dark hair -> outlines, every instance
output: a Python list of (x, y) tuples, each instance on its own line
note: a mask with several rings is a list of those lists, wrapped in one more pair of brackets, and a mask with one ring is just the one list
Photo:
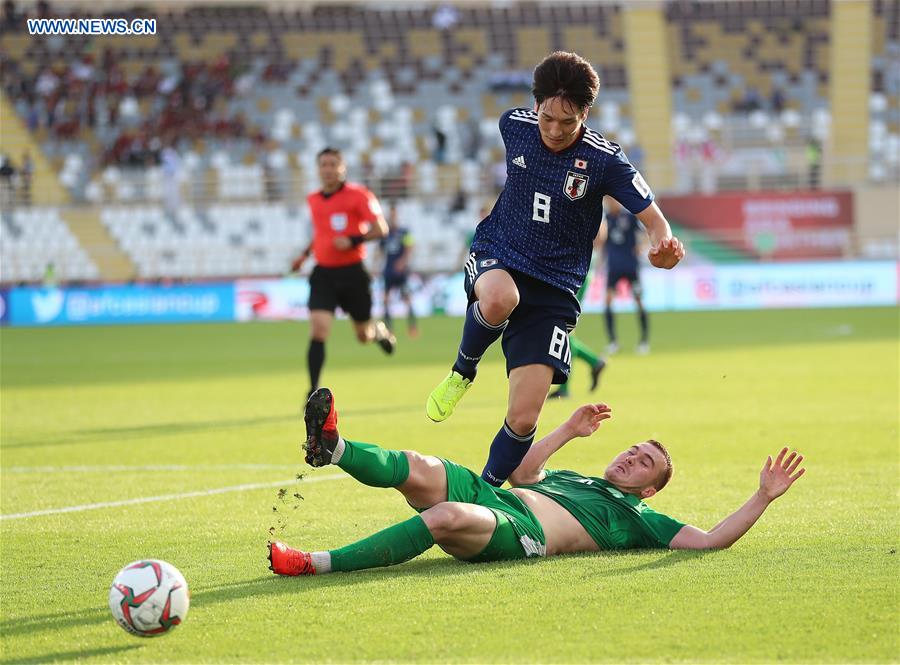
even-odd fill
[(599, 88), (599, 79), (597, 73), (589, 62), (575, 53), (558, 51), (546, 57), (534, 70), (532, 93), (538, 104), (555, 97), (560, 97), (584, 111), (592, 106), (597, 96)]
[(661, 491), (668, 483), (671, 479), (673, 474), (673, 467), (671, 457), (664, 445), (657, 441), (649, 438), (646, 442), (651, 444), (662, 452), (664, 456), (666, 464), (666, 467), (654, 485), (657, 492)]
[(318, 161), (322, 156), (327, 155), (332, 155), (336, 156), (339, 160), (343, 160), (342, 152), (337, 148), (331, 146), (327, 146), (318, 152), (316, 159)]

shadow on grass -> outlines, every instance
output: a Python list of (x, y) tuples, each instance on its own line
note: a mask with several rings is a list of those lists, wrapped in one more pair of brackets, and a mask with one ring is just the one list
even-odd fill
[[(302, 415), (299, 411), (295, 414), (195, 422), (173, 422), (124, 427), (77, 430), (65, 436), (48, 439), (21, 441), (12, 440), (3, 442), (3, 448), (31, 448), (160, 437), (202, 432), (212, 432), (271, 424), (290, 422), (302, 423)], [(382, 405), (359, 409), (340, 410), (343, 418), (359, 416), (420, 413), (421, 403), (403, 405), (389, 406)]]
[[(236, 581), (197, 589), (191, 593), (191, 606), (196, 608), (263, 595), (273, 596), (306, 594), (332, 588), (349, 588), (379, 583), (387, 579), (401, 580), (405, 578), (425, 579), (436, 588), (441, 588), (442, 581), (479, 572), (514, 573), (523, 566), (546, 565), (556, 558), (471, 564), (447, 558), (415, 560), (393, 568), (379, 568), (349, 573), (299, 578), (277, 576), (269, 574), (253, 579)], [(7, 636), (22, 635), (113, 621), (106, 606), (66, 612), (60, 612), (15, 619), (7, 619), (0, 622), (0, 632)], [(668, 553), (657, 559), (626, 568), (619, 568), (600, 573), (607, 577), (668, 567), (704, 556), (707, 552), (682, 550)], [(618, 559), (633, 553), (619, 553), (606, 552), (571, 555), (585, 558), (614, 557)], [(0, 665), (5, 665), (6, 661), (0, 661)]]
[[(662, 557), (625, 568), (617, 568), (596, 573), (603, 576), (613, 577), (631, 573), (665, 568), (709, 555), (711, 551), (695, 550), (677, 550), (675, 551), (670, 551)], [(627, 552), (606, 553), (607, 556), (611, 556), (619, 558), (633, 556), (638, 553), (625, 551)], [(639, 553), (646, 556), (646, 550)]]
[(131, 645), (90, 649), (75, 651), (53, 652), (31, 657), (21, 658), (13, 656), (0, 660), (0, 665), (34, 665), (51, 662), (66, 661), (75, 660), (99, 656), (104, 657), (139, 648), (141, 646), (137, 644)]

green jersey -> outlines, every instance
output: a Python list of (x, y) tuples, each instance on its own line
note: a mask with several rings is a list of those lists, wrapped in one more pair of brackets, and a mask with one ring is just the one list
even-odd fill
[(663, 514), (654, 511), (636, 496), (623, 493), (605, 479), (584, 476), (572, 471), (546, 471), (546, 478), (537, 484), (522, 487), (542, 494), (554, 500), (572, 514), (602, 550), (646, 548), (666, 548), (684, 524)]

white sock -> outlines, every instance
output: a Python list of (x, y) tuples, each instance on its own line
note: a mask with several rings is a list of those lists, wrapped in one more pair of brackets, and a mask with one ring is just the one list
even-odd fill
[(343, 455), (346, 448), (346, 444), (343, 438), (340, 436), (333, 452), (332, 457), (331, 463), (336, 465), (340, 460)]
[(311, 552), (311, 559), (316, 571), (316, 574), (326, 574), (331, 572), (331, 556), (329, 552), (325, 551)]

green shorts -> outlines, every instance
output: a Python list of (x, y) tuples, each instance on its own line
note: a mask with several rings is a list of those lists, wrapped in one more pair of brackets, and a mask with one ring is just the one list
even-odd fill
[(485, 549), (475, 556), (466, 560), (472, 562), (484, 562), (527, 558), (545, 555), (545, 538), (543, 529), (532, 511), (512, 492), (492, 486), (471, 470), (448, 460), (442, 459), (447, 474), (448, 494), (448, 501), (474, 504), (488, 508), (495, 514), (497, 525), (491, 539)]

